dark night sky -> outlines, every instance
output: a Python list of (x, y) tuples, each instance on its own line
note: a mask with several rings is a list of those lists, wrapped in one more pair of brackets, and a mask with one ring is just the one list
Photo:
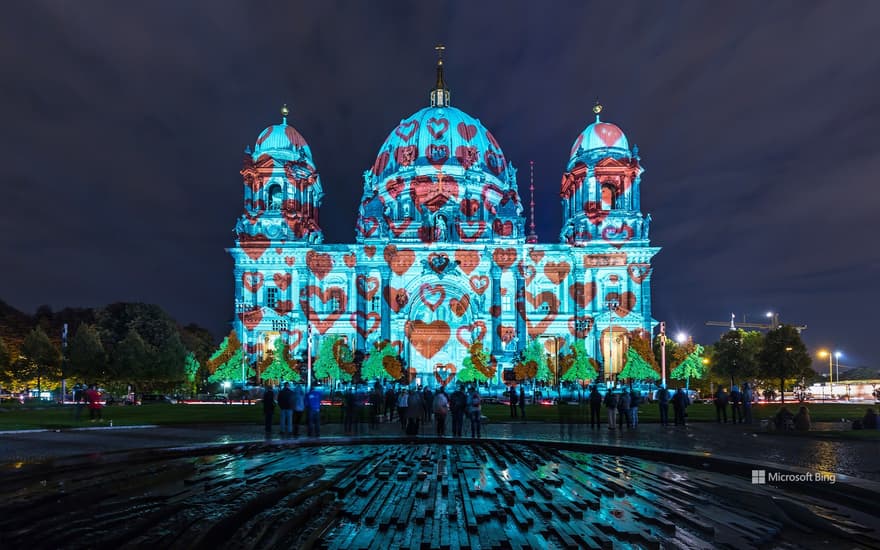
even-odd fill
[(291, 104), (290, 122), (308, 139), (324, 184), (323, 220), (328, 242), (352, 243), (362, 177), (388, 133), (403, 118), (426, 105), (434, 71), (434, 43), (447, 43), (446, 74), (454, 105), (484, 121), (519, 171), (519, 185), (527, 200), (528, 160), (535, 160), (540, 240), (557, 242), (560, 223), (559, 184), (572, 142), (592, 118), (590, 108), (597, 95), (606, 107), (602, 120), (617, 123), (640, 148), (644, 167), (642, 206), (653, 215), (652, 242), (664, 248), (654, 262), (654, 316), (711, 344), (724, 330), (704, 327), (704, 320), (727, 320), (731, 311), (758, 320), (768, 310), (780, 311), (784, 321), (808, 324), (804, 337), (810, 346), (832, 346), (845, 352), (840, 364), (880, 366), (871, 352), (880, 299), (880, 249), (877, 245), (880, 159), (880, 3), (876, 2), (401, 2), (83, 2), (34, 0), (5, 5), (0, 23), (0, 158), (2, 169), (0, 298), (31, 313), (39, 304), (97, 306), (120, 300), (159, 303), (181, 322), (195, 321), (223, 334), (233, 313), (232, 259), (225, 253), (244, 196), (239, 174), (242, 152), (265, 126), (278, 122), (281, 103)]

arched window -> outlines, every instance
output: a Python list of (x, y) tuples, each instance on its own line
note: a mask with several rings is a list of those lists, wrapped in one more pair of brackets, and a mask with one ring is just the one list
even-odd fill
[(268, 194), (268, 209), (275, 211), (281, 210), (283, 199), (281, 185), (275, 184), (269, 187)]
[(601, 193), (601, 202), (603, 208), (612, 209), (616, 208), (617, 194), (615, 186), (610, 181), (602, 184)]

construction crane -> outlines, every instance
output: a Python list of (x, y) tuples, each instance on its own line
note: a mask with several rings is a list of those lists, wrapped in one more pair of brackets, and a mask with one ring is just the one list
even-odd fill
[[(718, 326), (729, 327), (730, 330), (736, 330), (742, 328), (751, 328), (763, 330), (775, 330), (781, 326), (778, 313), (771, 312), (766, 315), (769, 319), (769, 323), (753, 323), (745, 322), (735, 323), (735, 314), (731, 312), (731, 317), (729, 322), (713, 321), (708, 321), (704, 324), (708, 326)], [(794, 327), (799, 333), (807, 329), (807, 325), (794, 325)]]

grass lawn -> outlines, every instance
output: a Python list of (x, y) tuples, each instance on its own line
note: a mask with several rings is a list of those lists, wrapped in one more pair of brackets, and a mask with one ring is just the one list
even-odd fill
[[(151, 404), (139, 406), (113, 406), (103, 408), (103, 414), (106, 425), (112, 419), (115, 426), (155, 424), (160, 425), (213, 424), (261, 424), (262, 413), (259, 405), (225, 405)], [(83, 406), (79, 422), (75, 420), (75, 406), (50, 403), (21, 405), (4, 403), (0, 410), (0, 430), (49, 429), (90, 426), (88, 410)], [(589, 423), (589, 406), (567, 405), (530, 405), (525, 409), (528, 421)], [(840, 404), (809, 404), (809, 409), (813, 422), (836, 422), (843, 418), (854, 420), (862, 417), (867, 406)], [(716, 418), (714, 405), (694, 404), (688, 408), (688, 422), (714, 422)], [(509, 406), (501, 404), (485, 404), (482, 412), (493, 422), (510, 421)], [(752, 410), (755, 424), (763, 418), (770, 418), (779, 410), (780, 405), (755, 405)], [(658, 406), (654, 404), (645, 404), (640, 407), (640, 423), (659, 422)], [(341, 422), (341, 410), (337, 407), (323, 407), (322, 422)], [(871, 439), (870, 435), (854, 435), (851, 437)], [(796, 413), (798, 404), (789, 405), (789, 409)], [(853, 434), (870, 433), (870, 431), (853, 431)], [(605, 411), (603, 406), (602, 413), (604, 419)], [(822, 432), (809, 432), (815, 435)]]

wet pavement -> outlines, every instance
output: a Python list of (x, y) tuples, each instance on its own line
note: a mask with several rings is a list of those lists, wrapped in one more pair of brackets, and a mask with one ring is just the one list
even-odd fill
[[(782, 436), (761, 432), (757, 426), (707, 423), (693, 423), (685, 427), (663, 427), (658, 424), (644, 424), (633, 430), (591, 429), (588, 425), (517, 422), (496, 422), (483, 425), (483, 437), (513, 442), (536, 441), (574, 442), (626, 448), (638, 448), (687, 452), (729, 457), (749, 462), (766, 463), (832, 472), (880, 482), (880, 441), (832, 440), (798, 436)], [(266, 441), (261, 425), (217, 425), (166, 427), (102, 427), (60, 430), (9, 432), (0, 433), (0, 463), (29, 463), (49, 461), (53, 458), (101, 454), (127, 450)], [(323, 439), (362, 437), (398, 437), (402, 434), (398, 423), (384, 423), (371, 430), (365, 425), (360, 426), (359, 435), (348, 436), (343, 433), (341, 424), (327, 424), (321, 427)], [(270, 440), (282, 441), (276, 432)], [(424, 435), (433, 435), (433, 431), (423, 430)]]

